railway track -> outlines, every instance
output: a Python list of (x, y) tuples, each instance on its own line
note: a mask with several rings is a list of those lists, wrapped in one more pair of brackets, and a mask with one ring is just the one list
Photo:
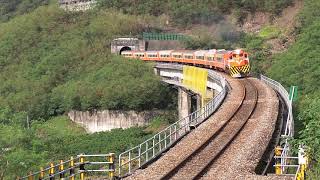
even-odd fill
[(242, 100), (234, 114), (227, 120), (223, 126), (198, 148), (193, 150), (192, 154), (184, 159), (179, 163), (164, 174), (160, 179), (199, 179), (222, 153), (228, 146), (236, 137), (245, 125), (250, 118), (255, 109), (257, 103), (258, 97), (258, 92), (253, 82), (248, 79), (242, 79), (241, 82), (243, 90)]

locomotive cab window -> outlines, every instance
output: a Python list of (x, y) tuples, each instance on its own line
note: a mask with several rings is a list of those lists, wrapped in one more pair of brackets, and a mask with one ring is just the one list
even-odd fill
[(244, 57), (247, 58), (249, 56), (246, 54), (244, 54)]

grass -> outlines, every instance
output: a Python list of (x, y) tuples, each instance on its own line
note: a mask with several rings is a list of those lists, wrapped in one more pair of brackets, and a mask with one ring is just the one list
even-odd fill
[(273, 39), (279, 37), (280, 34), (281, 36), (281, 30), (278, 28), (274, 26), (267, 26), (263, 27), (260, 31), (258, 36), (264, 39)]

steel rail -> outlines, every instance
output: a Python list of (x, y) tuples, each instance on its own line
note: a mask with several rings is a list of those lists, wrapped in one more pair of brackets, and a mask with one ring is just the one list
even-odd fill
[[(223, 134), (227, 128), (232, 129), (236, 131), (232, 136), (227, 138), (225, 142), (218, 151), (213, 154), (211, 152), (209, 157), (205, 157), (207, 162), (202, 162), (200, 169), (195, 172), (189, 172), (187, 175), (183, 174), (185, 179), (197, 179), (201, 177), (207, 170), (212, 164), (224, 151), (237, 136), (241, 131), (247, 122), (250, 118), (256, 106), (258, 97), (258, 92), (256, 87), (248, 80), (241, 80), (246, 82), (242, 84), (244, 90), (242, 95), (240, 99), (241, 99), (241, 103), (236, 107), (236, 110), (220, 128), (207, 140), (198, 148), (194, 149), (191, 155), (182, 160), (179, 164), (166, 173), (161, 179), (169, 179), (179, 175), (179, 171), (183, 170), (188, 169), (187, 163), (190, 162), (202, 153), (206, 154), (207, 149), (213, 149), (209, 147), (216, 145), (213, 143), (214, 139), (221, 137), (223, 138)], [(239, 116), (242, 114), (240, 113), (245, 111), (248, 113), (246, 118), (243, 120), (234, 120)], [(254, 101), (251, 108), (248, 111), (246, 107), (249, 104), (244, 102), (252, 100)], [(253, 90), (253, 96), (250, 94), (248, 86), (251, 86)], [(232, 123), (240, 123), (236, 126), (235, 130)], [(194, 167), (190, 169), (194, 169)]]

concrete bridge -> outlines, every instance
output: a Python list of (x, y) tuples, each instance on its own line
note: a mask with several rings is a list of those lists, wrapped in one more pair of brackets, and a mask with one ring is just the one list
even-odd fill
[[(187, 175), (198, 174), (194, 177), (205, 179), (211, 179), (217, 176), (217, 170), (225, 169), (229, 172), (225, 174), (218, 174), (220, 178), (224, 177), (244, 179), (279, 179), (279, 176), (256, 176), (254, 170), (266, 149), (272, 150), (266, 154), (272, 154), (273, 147), (279, 143), (279, 138), (268, 147), (271, 136), (284, 138), (284, 142), (279, 149), (280, 154), (276, 154), (275, 164), (276, 174), (287, 174), (290, 166), (296, 174), (280, 177), (291, 178), (301, 176), (303, 164), (292, 164), (284, 159), (290, 158), (297, 159), (297, 157), (291, 157), (288, 139), (293, 137), (292, 101), (288, 93), (281, 84), (264, 76), (260, 80), (253, 78), (241, 80), (235, 79), (208, 69), (208, 79), (206, 83), (207, 88), (213, 90), (214, 97), (203, 107), (199, 102), (200, 96), (180, 82), (185, 78), (182, 65), (174, 64), (157, 64), (154, 69), (156, 74), (162, 77), (163, 81), (177, 87), (179, 91), (179, 108), (186, 110), (180, 112), (181, 119), (166, 128), (144, 142), (118, 155), (118, 176), (123, 178), (130, 174), (129, 179), (174, 177), (181, 172), (187, 172)], [(69, 168), (79, 168), (78, 173), (82, 180), (87, 172), (84, 168), (86, 164), (83, 158), (88, 156), (78, 155), (79, 167), (73, 166)], [(113, 156), (105, 163), (110, 165), (108, 169), (92, 171), (90, 172), (109, 172), (110, 177), (114, 177), (114, 158)], [(277, 120), (285, 126), (277, 130), (275, 135), (273, 135), (277, 113), (285, 113)], [(276, 91), (281, 99), (282, 104), (287, 110), (278, 112)], [(195, 106), (197, 110), (191, 113), (192, 105), (191, 101), (192, 95), (196, 100)], [(271, 166), (273, 156), (269, 156), (265, 163)], [(37, 174), (31, 174), (22, 179), (39, 176), (41, 171)], [(209, 152), (210, 156), (198, 156), (204, 152)], [(58, 170), (57, 175), (65, 174), (65, 170)], [(213, 156), (212, 153), (219, 153), (217, 159)], [(108, 155), (87, 155), (92, 157), (99, 156), (110, 156)], [(48, 169), (53, 169), (53, 173), (56, 166), (51, 165)], [(209, 160), (209, 164), (199, 165)], [(128, 45), (136, 46), (136, 38), (134, 43)], [(75, 170), (69, 176), (75, 176)], [(227, 100), (220, 106), (227, 95)], [(123, 46), (120, 50), (131, 46)], [(199, 175), (195, 168), (199, 169)], [(214, 167), (211, 160), (214, 160)]]

